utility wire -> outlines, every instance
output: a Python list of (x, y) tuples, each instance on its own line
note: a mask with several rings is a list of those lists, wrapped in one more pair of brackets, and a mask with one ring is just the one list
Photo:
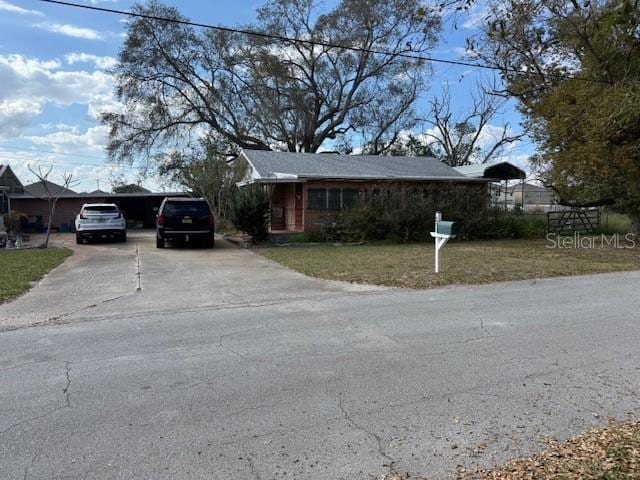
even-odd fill
[(87, 158), (102, 159), (104, 158), (94, 155), (86, 155), (74, 153), (52, 151), (48, 150), (36, 149), (29, 147), (22, 147), (14, 145), (6, 145), (0, 144), (0, 150), (12, 149), (18, 151), (28, 151), (33, 152), (50, 154), (62, 156), (72, 156), (82, 158)]
[[(173, 23), (232, 33), (237, 33), (262, 38), (286, 42), (320, 46), (339, 49), (361, 53), (367, 53), (406, 58), (437, 63), (477, 68), (501, 72), (505, 71), (519, 75), (523, 75), (523, 71), (516, 69), (504, 69), (486, 64), (439, 58), (412, 53), (387, 51), (354, 46), (336, 44), (317, 40), (302, 39), (244, 29), (194, 22), (186, 20), (176, 19), (122, 10), (83, 4), (60, 0), (38, 0), (46, 3), (95, 11), (151, 20)], [(566, 76), (566, 78), (597, 83), (609, 83), (603, 80)]]
[[(106, 13), (184, 25), (232, 33), (236, 33), (285, 42), (320, 46), (357, 52), (399, 57), (444, 64), (469, 67), (501, 72), (506, 72), (522, 76), (525, 72), (515, 68), (501, 68), (486, 64), (446, 59), (412, 53), (396, 52), (346, 45), (336, 44), (319, 40), (302, 39), (245, 29), (235, 28), (176, 19), (122, 10), (83, 4), (60, 0), (39, 0), (40, 2)], [(609, 81), (591, 78), (574, 77), (565, 74), (563, 78), (593, 83), (610, 84)]]
[(117, 168), (132, 169), (136, 167), (134, 167), (122, 164), (104, 163), (100, 164), (96, 163), (80, 163), (66, 162), (54, 160), (38, 159), (17, 156), (7, 155), (0, 153), (0, 158), (2, 158), (17, 161), (21, 161), (38, 164), (38, 163), (42, 163), (55, 165), (79, 167), (90, 166), (109, 168)]

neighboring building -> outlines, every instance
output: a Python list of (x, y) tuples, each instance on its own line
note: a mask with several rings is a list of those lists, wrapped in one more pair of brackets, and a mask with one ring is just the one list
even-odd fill
[(24, 192), (24, 187), (12, 170), (9, 165), (0, 165), (0, 214), (5, 214), (9, 212), (10, 208), (10, 204), (9, 195)]
[[(556, 192), (549, 188), (530, 183), (522, 183), (515, 186), (510, 189), (514, 204), (522, 206), (527, 209), (543, 208), (547, 208), (558, 203), (559, 198)], [(523, 196), (523, 190), (524, 192), (524, 199)]]
[[(62, 230), (69, 230), (73, 228), (75, 218), (84, 203), (115, 203), (123, 212), (130, 226), (150, 228), (155, 226), (156, 213), (162, 200), (168, 196), (188, 196), (182, 192), (157, 193), (151, 192), (142, 192), (115, 194), (100, 191), (78, 193), (49, 181), (47, 188), (56, 196), (60, 194), (52, 222), (54, 228)], [(35, 231), (39, 230), (48, 223), (48, 205), (47, 196), (44, 186), (39, 182), (24, 186), (15, 175), (8, 166), (0, 166), (0, 213), (6, 213), (12, 211), (28, 216), (30, 228)]]
[(338, 210), (352, 206), (363, 191), (379, 188), (446, 188), (446, 185), (464, 184), (474, 188), (486, 188), (487, 179), (466, 177), (435, 158), (328, 154), (243, 150), (235, 161), (246, 161), (248, 168), (247, 178), (240, 185), (259, 183), (271, 186), (271, 232), (308, 232), (314, 230)]

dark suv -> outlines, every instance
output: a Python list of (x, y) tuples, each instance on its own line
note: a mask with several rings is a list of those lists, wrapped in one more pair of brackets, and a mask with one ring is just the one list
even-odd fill
[(175, 198), (169, 197), (164, 199), (159, 209), (156, 223), (157, 231), (157, 248), (164, 248), (166, 240), (175, 241), (183, 241), (190, 245), (195, 241), (200, 243), (209, 248), (214, 247), (214, 218), (208, 205), (203, 199), (191, 198)]

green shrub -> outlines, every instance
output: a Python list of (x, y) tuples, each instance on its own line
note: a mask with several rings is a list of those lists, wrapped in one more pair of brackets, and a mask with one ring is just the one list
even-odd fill
[(629, 216), (606, 211), (603, 211), (601, 218), (601, 224), (595, 233), (608, 235), (617, 234), (625, 234), (633, 231), (633, 227), (631, 219)]
[(347, 241), (351, 242), (367, 240), (382, 241), (391, 241), (397, 243), (431, 240), (430, 233), (434, 228), (434, 219), (436, 210), (441, 210), (445, 219), (460, 222), (462, 227), (460, 238), (470, 238), (475, 236), (489, 219), (488, 196), (484, 186), (444, 185), (423, 189), (408, 189), (396, 188), (374, 189), (362, 193), (353, 209), (340, 212), (327, 219), (312, 235), (318, 241)]
[(252, 236), (255, 243), (261, 242), (267, 238), (270, 208), (270, 200), (268, 191), (261, 185), (255, 184), (240, 188), (235, 192), (232, 202), (232, 222), (239, 230)]
[(346, 241), (350, 242), (367, 240), (399, 243), (431, 240), (430, 234), (434, 229), (435, 211), (441, 211), (445, 220), (460, 222), (461, 226), (460, 239), (526, 239), (543, 238), (546, 234), (547, 223), (545, 215), (532, 215), (521, 213), (507, 213), (490, 207), (487, 193), (483, 186), (451, 185), (444, 184), (423, 190), (394, 188), (364, 192), (353, 209), (340, 212), (331, 216), (318, 228), (309, 235), (315, 241)]
[(4, 219), (5, 228), (7, 232), (13, 232), (14, 234), (18, 234), (22, 233), (22, 227), (27, 217), (24, 214), (16, 212), (12, 212), (5, 214)]
[(505, 213), (501, 211), (494, 211), (489, 218), (474, 235), (473, 238), (480, 239), (527, 239), (544, 238), (547, 232), (547, 220), (545, 215), (530, 215), (518, 213)]

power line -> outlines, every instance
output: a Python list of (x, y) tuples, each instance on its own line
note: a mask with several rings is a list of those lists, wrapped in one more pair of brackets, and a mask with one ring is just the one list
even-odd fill
[(502, 71), (498, 68), (490, 65), (454, 60), (445, 59), (409, 53), (398, 53), (382, 50), (370, 49), (362, 47), (335, 44), (318, 40), (312, 40), (302, 39), (244, 29), (235, 28), (201, 23), (134, 12), (82, 4), (58, 0), (39, 0), (41, 2), (101, 12), (159, 21), (169, 22), (184, 25), (216, 30), (231, 33), (236, 33), (279, 41), (321, 46), (329, 48), (334, 48), (363, 53), (369, 53), (390, 56), (394, 56), (438, 63), (487, 69), (497, 71)]
[(133, 169), (134, 167), (121, 164), (117, 164), (105, 163), (101, 164), (93, 163), (80, 163), (64, 162), (53, 160), (39, 159), (35, 159), (27, 157), (13, 156), (0, 154), (0, 158), (3, 158), (11, 160), (28, 162), (36, 164), (41, 163), (64, 166), (72, 166), (76, 167), (91, 166), (109, 168), (116, 168)]
[[(406, 58), (423, 61), (476, 68), (501, 72), (507, 72), (518, 75), (522, 75), (527, 72), (513, 68), (501, 68), (490, 65), (456, 60), (452, 60), (417, 54), (387, 51), (347, 45), (342, 45), (316, 40), (302, 39), (244, 29), (228, 27), (157, 16), (147, 14), (71, 2), (59, 0), (39, 0), (40, 2), (100, 12), (158, 21), (167, 22), (232, 33), (236, 33), (286, 42), (320, 46), (339, 49), (361, 53), (367, 53)], [(606, 81), (592, 78), (574, 77), (566, 75), (563, 78), (593, 83), (610, 84)]]
[(15, 145), (4, 145), (0, 144), (0, 149), (12, 149), (22, 151), (31, 151), (39, 153), (44, 153), (56, 155), (67, 156), (72, 156), (82, 158), (93, 158), (99, 160), (104, 158), (93, 155), (89, 155), (77, 154), (66, 152), (60, 152), (38, 149), (27, 147), (23, 147)]

